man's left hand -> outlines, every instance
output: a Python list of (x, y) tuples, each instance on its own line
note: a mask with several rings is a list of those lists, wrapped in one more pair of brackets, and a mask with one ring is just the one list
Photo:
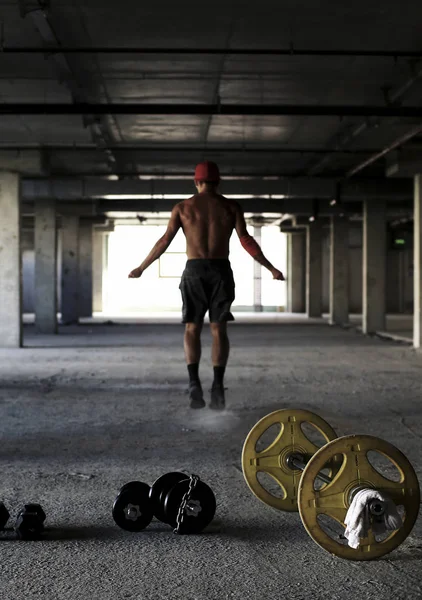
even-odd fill
[(142, 274), (143, 270), (139, 267), (137, 267), (129, 273), (128, 278), (139, 278)]

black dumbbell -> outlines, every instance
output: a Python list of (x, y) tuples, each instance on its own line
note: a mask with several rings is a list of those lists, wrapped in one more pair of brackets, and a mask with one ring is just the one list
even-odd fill
[(151, 487), (141, 482), (130, 482), (122, 487), (113, 505), (113, 518), (118, 526), (129, 531), (140, 531), (149, 525), (153, 516), (177, 529), (178, 533), (199, 533), (212, 521), (216, 508), (216, 502), (212, 490), (204, 483), (198, 480), (178, 524), (179, 510), (186, 493), (188, 492), (191, 479), (188, 475), (178, 472), (170, 472), (157, 479)]
[(19, 512), (14, 525), (13, 528), (6, 528), (6, 525), (10, 517), (10, 513), (4, 503), (0, 501), (0, 530), (5, 531), (14, 531), (19, 539), (39, 539), (44, 528), (44, 523), (46, 516), (44, 511), (40, 504), (36, 504), (34, 503), (25, 505), (23, 509)]
[(7, 523), (10, 517), (9, 511), (8, 510), (3, 502), (0, 502), (0, 530), (5, 530), (6, 526)]
[(18, 538), (24, 540), (35, 540), (40, 538), (44, 528), (44, 522), (46, 518), (46, 514), (40, 504), (32, 503), (24, 506), (24, 507), (18, 514), (14, 527), (14, 529)]
[(152, 487), (145, 483), (137, 481), (133, 481), (126, 484), (121, 488), (117, 497), (114, 503), (112, 512), (114, 520), (119, 527), (128, 531), (141, 531), (149, 525), (154, 515), (160, 521), (166, 522), (166, 518), (164, 512), (164, 501), (165, 495), (174, 484), (182, 479), (186, 479), (187, 475), (182, 473), (172, 472), (158, 478)]

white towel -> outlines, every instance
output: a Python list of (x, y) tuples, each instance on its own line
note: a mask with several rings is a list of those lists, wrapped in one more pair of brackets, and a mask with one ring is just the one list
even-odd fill
[[(367, 536), (370, 526), (374, 534), (381, 534), (393, 530), (399, 529), (402, 525), (402, 520), (393, 501), (383, 493), (373, 489), (363, 489), (356, 493), (349, 508), (344, 522), (346, 526), (345, 536), (348, 540), (348, 545), (353, 548), (358, 548), (360, 543), (360, 539)], [(385, 502), (385, 511), (384, 515), (378, 518), (372, 520), (369, 510), (369, 502), (376, 499)]]

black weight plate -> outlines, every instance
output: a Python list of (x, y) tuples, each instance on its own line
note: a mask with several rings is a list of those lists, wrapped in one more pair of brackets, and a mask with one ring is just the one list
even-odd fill
[(41, 524), (42, 523), (46, 520), (46, 516), (45, 512), (40, 504), (36, 503), (31, 503), (25, 505), (23, 510), (28, 513), (35, 513), (40, 520)]
[[(212, 520), (215, 514), (216, 508), (216, 500), (213, 492), (209, 486), (200, 480), (192, 493), (191, 500), (200, 510), (194, 515), (187, 513), (180, 528), (179, 533), (185, 534), (192, 533), (198, 533), (204, 529)], [(172, 527), (176, 527), (176, 520), (179, 508), (184, 495), (189, 490), (189, 480), (177, 482), (168, 493), (164, 501), (164, 511), (167, 521)]]
[(119, 494), (123, 492), (125, 490), (129, 488), (131, 488), (133, 491), (137, 485), (138, 486), (141, 491), (141, 493), (143, 493), (145, 484), (144, 482), (136, 481), (132, 481), (125, 484), (120, 488), (119, 493)]
[(38, 516), (34, 513), (27, 512), (22, 510), (19, 514), (16, 520), (14, 528), (18, 538), (24, 540), (36, 540), (40, 538), (43, 530), (43, 526), (41, 521)]
[(3, 502), (0, 502), (0, 530), (4, 529), (10, 517), (9, 511), (8, 510)]
[(147, 527), (153, 518), (153, 514), (152, 505), (149, 499), (150, 486), (144, 483), (138, 482), (132, 482), (123, 486), (122, 490), (117, 497), (114, 503), (112, 511), (113, 518), (116, 524), (122, 529), (133, 532), (140, 531)]
[(189, 479), (188, 475), (180, 472), (170, 472), (158, 478), (151, 487), (149, 496), (153, 506), (154, 516), (161, 521), (167, 523), (166, 516), (164, 510), (164, 501), (167, 494), (174, 485), (180, 481)]

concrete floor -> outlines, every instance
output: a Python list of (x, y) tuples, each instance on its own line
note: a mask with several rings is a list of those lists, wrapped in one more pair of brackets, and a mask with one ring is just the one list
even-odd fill
[[(25, 501), (40, 501), (46, 509), (48, 530), (44, 542), (2, 541), (1, 599), (173, 599), (188, 600), (255, 599), (319, 600), (342, 599), (422, 599), (422, 526), (420, 518), (408, 539), (390, 555), (370, 563), (349, 562), (332, 556), (317, 546), (304, 530), (297, 513), (281, 513), (262, 504), (250, 493), (241, 473), (240, 458), (243, 442), (250, 429), (261, 417), (278, 408), (297, 407), (314, 411), (330, 422), (339, 435), (366, 433), (387, 439), (406, 454), (421, 479), (422, 461), (421, 355), (407, 346), (314, 322), (293, 324), (288, 322), (230, 325), (231, 357), (226, 379), (228, 410), (222, 414), (189, 410), (185, 391), (187, 379), (182, 350), (183, 327), (178, 324), (85, 325), (61, 328), (60, 337), (36, 336), (29, 325), (25, 328), (26, 348), (18, 350), (0, 349), (0, 413), (2, 497), (14, 514)], [(214, 489), (218, 504), (216, 518), (207, 531), (197, 536), (175, 536), (168, 526), (154, 521), (143, 533), (130, 534), (115, 527), (110, 508), (121, 484), (138, 478), (150, 483), (163, 472), (180, 469), (196, 472)], [(211, 384), (210, 335), (205, 328), (201, 370), (205, 391)]]
[[(95, 313), (93, 317), (80, 319), (81, 324), (98, 324), (109, 322), (116, 324), (143, 324), (147, 323), (174, 324), (180, 323), (180, 311), (171, 312), (146, 312), (128, 313), (116, 315), (109, 313)], [(267, 312), (239, 312), (233, 311), (237, 324), (255, 323), (299, 323), (303, 324), (310, 323), (328, 323), (329, 315), (325, 314), (320, 318), (310, 319), (303, 313)], [(386, 329), (377, 333), (382, 336), (406, 343), (413, 343), (413, 314), (387, 314), (386, 319)], [(351, 326), (361, 330), (362, 314), (351, 314), (349, 317)], [(28, 313), (23, 315), (23, 323), (28, 324), (34, 324), (36, 315)], [(31, 343), (31, 335), (27, 329), (29, 336), (29, 343)], [(46, 344), (55, 343), (47, 340)]]

